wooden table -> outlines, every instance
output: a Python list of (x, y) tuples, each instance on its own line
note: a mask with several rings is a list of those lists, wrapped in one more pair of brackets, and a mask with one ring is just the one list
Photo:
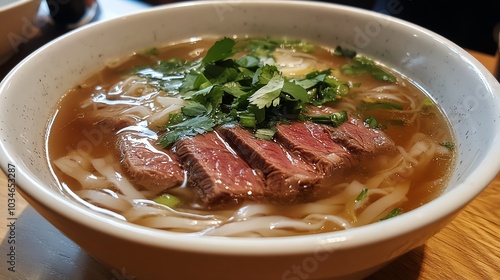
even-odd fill
[[(500, 172), (491, 184), (446, 227), (423, 245), (402, 256), (369, 278), (374, 279), (500, 279), (500, 241), (499, 237), (500, 219)], [(0, 221), (4, 224), (0, 226), (0, 279), (91, 279), (95, 280), (106, 279), (128, 279), (121, 276), (121, 272), (108, 269), (96, 261), (63, 235), (30, 207), (20, 195), (16, 194), (16, 222), (15, 226), (16, 254), (15, 272), (9, 271), (9, 238), (11, 234), (7, 212), (8, 193), (6, 175), (0, 171)], [(495, 66), (497, 58), (492, 56), (470, 52), (492, 72)]]

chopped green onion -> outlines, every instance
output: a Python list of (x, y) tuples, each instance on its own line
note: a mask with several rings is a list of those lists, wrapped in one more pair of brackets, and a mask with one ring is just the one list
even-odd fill
[(268, 140), (271, 140), (275, 134), (276, 132), (276, 130), (272, 129), (257, 129), (254, 135), (257, 138)]
[(180, 204), (181, 200), (178, 198), (172, 195), (168, 194), (163, 194), (163, 195), (156, 197), (153, 201), (159, 204), (161, 204), (167, 206), (171, 208), (175, 208), (176, 207)]
[(426, 97), (428, 98), (425, 98), (422, 104), (423, 109), (424, 108), (428, 108), (436, 106), (435, 105), (434, 101), (430, 98)]
[(355, 56), (350, 64), (346, 64), (341, 67), (341, 72), (345, 75), (353, 76), (368, 73), (373, 77), (378, 80), (383, 81), (394, 83), (397, 81), (396, 77), (389, 73), (385, 71), (372, 60), (367, 58), (363, 56)]
[(364, 99), (362, 102), (362, 106), (364, 110), (380, 109), (399, 110), (403, 110), (403, 105), (402, 105), (398, 103), (386, 101), (376, 101), (369, 99)]
[(315, 123), (329, 124), (334, 126), (335, 127), (336, 127), (348, 120), (347, 112), (344, 110), (342, 111), (330, 114), (322, 115), (306, 115), (304, 119), (309, 120)]
[(383, 218), (382, 218), (378, 221), (381, 221), (389, 219), (402, 214), (403, 212), (403, 210), (399, 208), (396, 208), (392, 210), (388, 215)]
[(256, 121), (255, 114), (251, 113), (243, 113), (239, 115), (239, 122), (241, 126), (248, 128), (255, 128), (256, 124)]
[(156, 56), (160, 55), (159, 54), (159, 52), (158, 48), (154, 47), (153, 48), (149, 48), (138, 52), (137, 54), (149, 57)]
[(367, 197), (368, 191), (367, 187), (366, 189), (365, 187), (356, 198), (355, 201), (356, 203), (362, 200)]

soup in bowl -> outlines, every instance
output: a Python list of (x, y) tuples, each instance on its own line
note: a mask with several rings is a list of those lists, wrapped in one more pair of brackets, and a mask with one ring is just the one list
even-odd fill
[[(394, 258), (422, 244), (452, 219), (456, 213), (478, 194), (498, 172), (499, 112), (498, 85), (492, 76), (467, 53), (441, 37), (416, 26), (375, 13), (328, 4), (299, 2), (223, 2), (188, 3), (171, 5), (81, 28), (43, 47), (17, 66), (2, 83), (2, 167), (16, 166), (20, 192), (48, 220), (90, 254), (110, 266), (124, 269), (141, 280), (163, 278), (167, 267), (169, 278), (252, 279), (300, 279), (297, 268), (311, 279), (338, 277), (359, 278), (368, 275)], [(28, 99), (19, 99), (19, 91), (29, 95)], [(28, 76), (35, 82), (22, 82)]]

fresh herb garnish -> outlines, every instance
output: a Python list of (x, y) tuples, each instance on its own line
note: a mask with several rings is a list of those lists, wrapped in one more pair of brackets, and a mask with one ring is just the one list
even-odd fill
[(306, 89), (310, 100), (310, 103), (316, 106), (322, 105), (322, 104), (340, 99), (344, 96), (349, 95), (349, 87), (347, 83), (338, 80), (331, 75), (331, 70), (328, 69), (323, 71), (315, 71), (307, 74), (305, 78), (296, 80), (296, 83)]
[(370, 74), (373, 77), (378, 80), (393, 83), (395, 83), (397, 80), (395, 76), (385, 71), (372, 60), (367, 58), (363, 56), (358, 55), (353, 58), (352, 62), (341, 67), (341, 72), (346, 75), (354, 76), (366, 73)]
[(402, 105), (398, 103), (387, 101), (381, 101), (366, 98), (362, 100), (361, 105), (362, 109), (367, 110), (379, 109), (396, 110), (403, 110), (403, 105)]
[[(262, 57), (271, 58), (274, 51), (278, 48), (283, 48), (306, 52), (312, 51), (315, 46), (305, 41), (297, 40), (250, 39), (241, 41), (242, 45), (236, 44), (235, 39), (223, 38), (215, 43), (207, 52), (203, 59), (195, 61), (185, 61), (177, 58), (159, 62), (156, 66), (135, 69), (135, 73), (151, 80), (151, 84), (167, 90), (170, 94), (187, 101), (179, 113), (171, 115), (159, 142), (166, 147), (184, 136), (192, 136), (214, 130), (215, 126), (230, 122), (238, 123), (244, 127), (254, 130), (256, 137), (267, 139), (274, 136), (274, 126), (281, 121), (298, 119), (337, 126), (348, 119), (345, 111), (332, 114), (309, 116), (303, 112), (306, 104), (319, 105), (338, 100), (349, 94), (349, 84), (335, 78), (330, 70), (316, 71), (309, 73), (303, 78), (290, 78), (283, 76), (276, 66), (262, 62)], [(236, 58), (232, 57), (242, 49), (246, 54)]]
[(154, 47), (152, 48), (145, 49), (136, 53), (140, 54), (139, 55), (147, 56), (148, 57), (152, 57), (157, 56), (159, 55), (159, 51), (158, 48)]
[(249, 38), (244, 41), (244, 50), (250, 52), (254, 55), (258, 57), (271, 57), (273, 52), (279, 48), (295, 50), (305, 53), (313, 52), (315, 46), (309, 42), (303, 40), (285, 39), (258, 38), (257, 38)]
[(423, 109), (425, 109), (435, 107), (435, 103), (434, 102), (431, 98), (427, 97), (426, 97), (422, 103), (422, 105), (421, 105)]
[(362, 190), (356, 198), (355, 201), (356, 203), (362, 200), (367, 197), (368, 191), (368, 190), (369, 189), (366, 188), (362, 189)]
[(226, 59), (231, 57), (236, 53), (233, 49), (236, 43), (235, 41), (231, 39), (226, 37), (216, 42), (207, 52), (206, 56), (202, 59), (202, 63), (206, 64)]
[(379, 127), (379, 125), (376, 119), (374, 118), (376, 117), (371, 116), (367, 118), (364, 122), (364, 123), (367, 127), (372, 128), (374, 129)]
[(261, 87), (256, 91), (252, 94), (248, 100), (251, 104), (256, 105), (259, 109), (272, 107), (277, 107), (280, 102), (280, 95), (282, 91), (284, 83), (284, 77), (279, 74), (279, 72), (274, 72), (273, 76), (267, 81), (266, 81), (265, 85)]
[(185, 104), (181, 110), (184, 115), (188, 117), (194, 117), (206, 114), (208, 111), (207, 107), (206, 107), (202, 104), (195, 101), (190, 101)]
[(346, 48), (340, 47), (342, 46), (337, 46), (334, 51), (333, 54), (339, 56), (351, 58), (353, 58), (358, 54), (354, 51)]
[(272, 139), (277, 131), (273, 128), (271, 129), (257, 129), (254, 135), (258, 138), (268, 140)]
[(168, 194), (163, 194), (163, 195), (156, 197), (153, 201), (159, 204), (161, 204), (171, 208), (174, 208), (178, 206), (181, 202), (181, 200), (175, 196)]
[(379, 220), (380, 221), (386, 220), (402, 214), (403, 212), (403, 210), (399, 208), (396, 208), (394, 209), (384, 217)]
[(336, 127), (348, 120), (347, 112), (344, 110), (342, 111), (330, 114), (320, 115), (305, 115), (303, 119), (311, 121), (317, 123), (328, 124), (333, 126)]
[(179, 123), (169, 126), (168, 127), (168, 131), (163, 137), (160, 142), (160, 145), (167, 146), (175, 142), (181, 138), (187, 136), (195, 136), (207, 132), (212, 131), (217, 124), (210, 116), (206, 115), (201, 115), (193, 118), (189, 118)]
[(445, 142), (441, 142), (440, 145), (444, 147), (445, 147), (451, 151), (455, 149), (455, 144), (453, 142), (449, 141), (443, 141)]

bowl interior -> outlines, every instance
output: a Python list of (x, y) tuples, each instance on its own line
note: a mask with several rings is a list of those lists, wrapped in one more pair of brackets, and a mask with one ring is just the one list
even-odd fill
[[(68, 206), (67, 215), (77, 211), (85, 213), (84, 207), (67, 199), (61, 194), (48, 166), (44, 146), (47, 123), (61, 95), (100, 67), (106, 60), (117, 58), (148, 47), (206, 36), (258, 35), (302, 38), (327, 46), (340, 45), (354, 49), (381, 62), (408, 77), (427, 92), (440, 104), (452, 123), (456, 138), (458, 152), (457, 167), (444, 196), (454, 194), (455, 198), (450, 201), (442, 197), (408, 214), (420, 220), (407, 228), (399, 227), (394, 231), (402, 231), (421, 226), (432, 212), (437, 218), (456, 211), (481, 191), (499, 170), (500, 148), (494, 144), (500, 141), (500, 102), (498, 94), (500, 87), (493, 77), (467, 53), (443, 38), (416, 26), (388, 17), (356, 9), (318, 3), (295, 2), (287, 4), (279, 1), (228, 2), (230, 1), (189, 3), (177, 4), (84, 27), (61, 38), (43, 47), (17, 66), (2, 82), (0, 90), (0, 145), (2, 153), (1, 165), (5, 170), (9, 163), (15, 164), (19, 175), (18, 184), (27, 194), (58, 211)], [(393, 223), (402, 223), (402, 219), (394, 219)]]

